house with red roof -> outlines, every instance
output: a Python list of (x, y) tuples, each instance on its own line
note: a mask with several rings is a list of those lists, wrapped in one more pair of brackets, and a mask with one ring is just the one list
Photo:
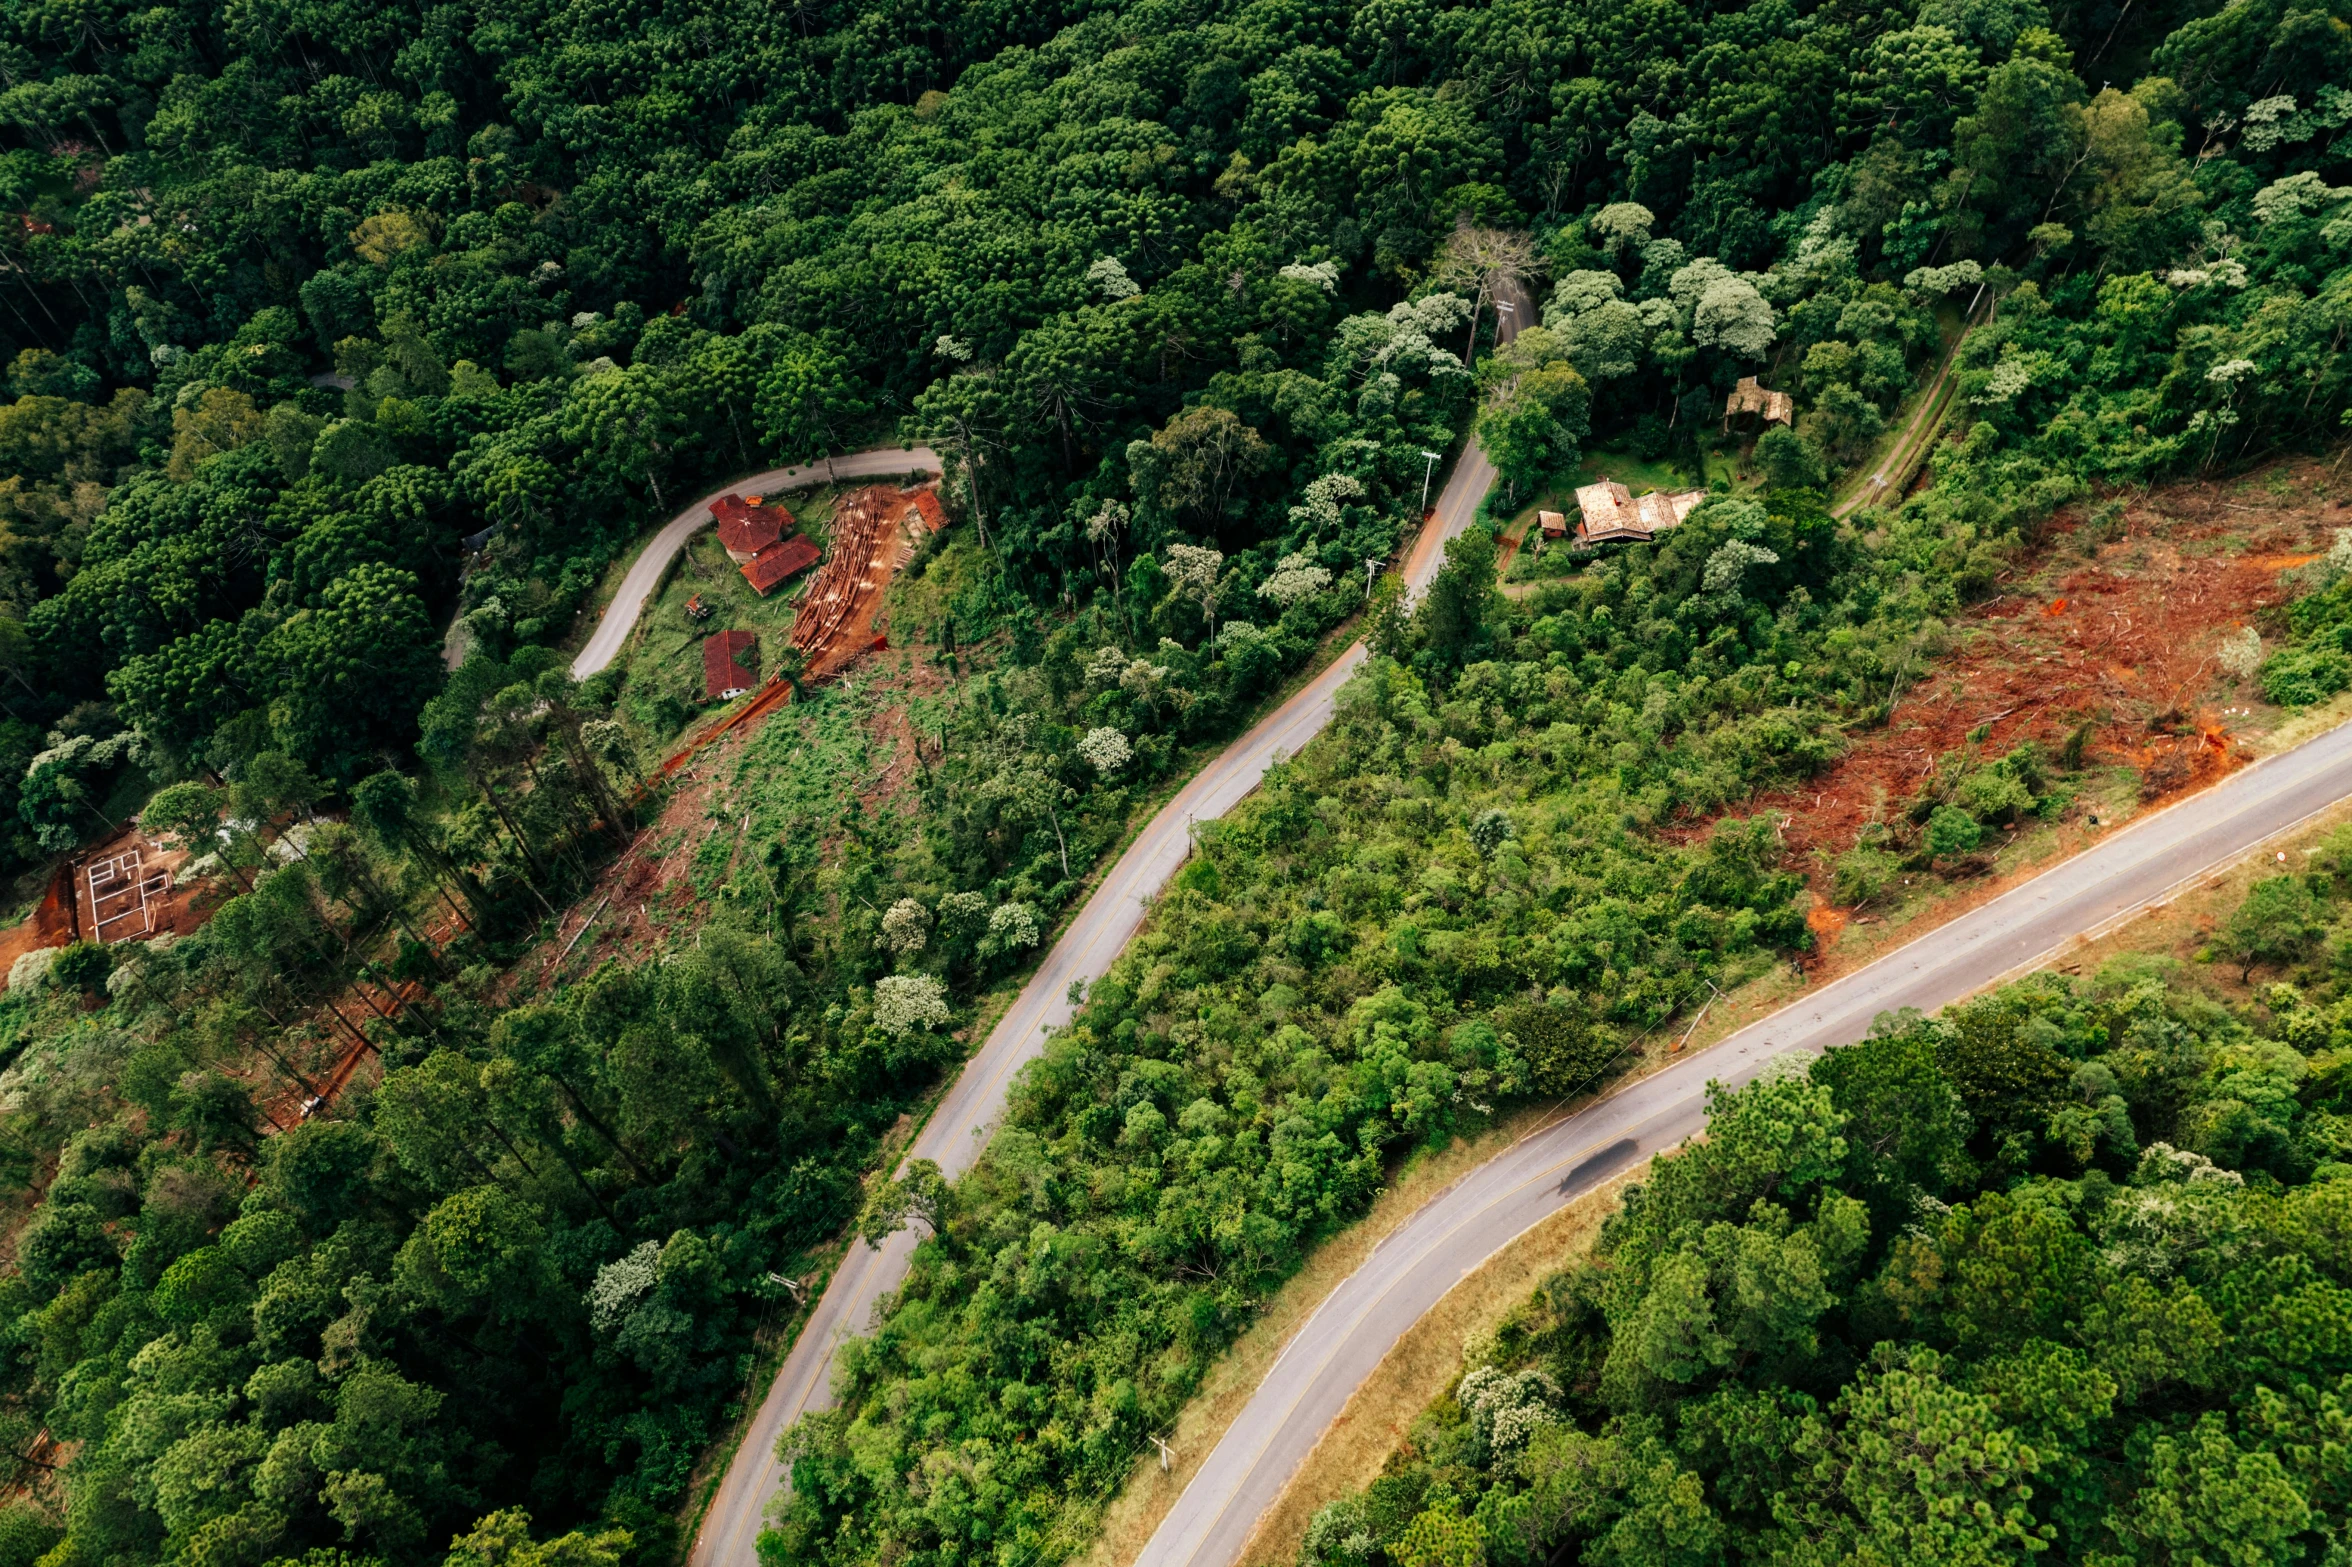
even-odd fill
[(795, 534), (788, 538), (766, 545), (740, 564), (744, 577), (758, 594), (764, 597), (775, 588), (821, 559), (821, 550), (804, 535)]
[(731, 492), (712, 502), (709, 511), (716, 522), (720, 542), (732, 560), (740, 566), (752, 560), (763, 549), (774, 545), (797, 527), (793, 515), (783, 505), (767, 503), (761, 496), (745, 499)]
[(711, 635), (702, 643), (706, 698), (715, 701), (729, 700), (751, 689), (757, 682), (758, 642), (753, 632), (740, 630), (722, 630)]
[(936, 491), (928, 486), (915, 492), (913, 504), (927, 531), (936, 534), (946, 526), (947, 519)]

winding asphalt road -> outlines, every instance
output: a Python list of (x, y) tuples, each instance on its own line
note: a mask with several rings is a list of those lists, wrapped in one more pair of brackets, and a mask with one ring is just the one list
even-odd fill
[(2249, 767), (2208, 790), (2123, 828), (2103, 843), (1745, 1029), (1532, 1134), (1429, 1202), (1377, 1248), (1304, 1324), (1147, 1545), (1137, 1567), (1228, 1567), (1240, 1560), (1255, 1526), (1343, 1407), (1400, 1336), (1460, 1280), (1519, 1235), (1629, 1163), (1675, 1147), (1703, 1128), (1707, 1083), (1745, 1084), (1779, 1059), (1856, 1041), (1879, 1013), (1907, 1007), (1932, 1012), (2112, 928), (2352, 794), (2352, 725)]
[(574, 679), (584, 679), (608, 667), (626, 644), (648, 600), (672, 560), (692, 535), (713, 523), (708, 506), (722, 495), (733, 493), (767, 494), (830, 483), (839, 478), (864, 478), (943, 471), (940, 459), (930, 447), (890, 447), (875, 448), (819, 463), (775, 469), (753, 474), (707, 494), (684, 508), (654, 536), (631, 565), (619, 589), (570, 669)]
[[(907, 1159), (933, 1159), (951, 1180), (969, 1170), (1002, 1112), (1014, 1073), (1042, 1050), (1047, 1031), (1069, 1021), (1072, 983), (1100, 977), (1138, 929), (1150, 904), (1189, 855), (1193, 822), (1217, 819), (1252, 792), (1277, 757), (1295, 754), (1329, 723), (1339, 689), (1368, 656), (1359, 641), (1201, 771), (1158, 813), (1112, 867), (945, 1096), (909, 1150)], [(831, 1407), (834, 1359), (843, 1340), (868, 1331), (876, 1303), (905, 1278), (917, 1237), (902, 1229), (877, 1249), (853, 1242), (796, 1341), (738, 1448), (694, 1542), (689, 1567), (757, 1567), (756, 1543), (769, 1504), (786, 1479), (775, 1450), (781, 1434), (804, 1413)], [(1424, 590), (1443, 562), (1444, 545), (1471, 525), (1496, 473), (1474, 442), (1464, 449), (1401, 568), (1408, 595)], [(1516, 311), (1502, 314), (1505, 340), (1533, 310), (1521, 293)], [(689, 518), (680, 517), (647, 549), (648, 557)], [(600, 647), (606, 628), (602, 626), (581, 660)], [(647, 576), (639, 600), (659, 576), (658, 564)], [(646, 568), (642, 557), (629, 582)]]

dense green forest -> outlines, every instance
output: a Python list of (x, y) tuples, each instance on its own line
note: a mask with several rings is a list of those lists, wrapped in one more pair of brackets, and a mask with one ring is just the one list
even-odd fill
[[(797, 1508), (764, 1549), (781, 1560), (1034, 1562), (1078, 1548), (1097, 1504), (1305, 1246), (1359, 1211), (1391, 1159), (1525, 1095), (1585, 1087), (1686, 999), (1806, 941), (1767, 824), (1665, 836), (1821, 765), (1943, 647), (1946, 624), (2053, 507), (2082, 494), (2328, 437), (2346, 405), (2352, 34), (2343, 3), (1929, 0), (1923, 5), (1130, 4), (961, 7), (23, 3), (0, 9), (0, 839), (25, 873), (131, 816), (202, 848), (223, 901), (194, 937), (32, 962), (0, 1000), (0, 1152), (16, 1231), (0, 1292), (7, 1444), (62, 1471), (0, 1520), (0, 1567), (672, 1560), (690, 1469), (748, 1395), (754, 1329), (850, 1224), (918, 1212), (937, 1232), (836, 1417), (797, 1434)], [(944, 452), (956, 528), (917, 564), (952, 699), (895, 816), (814, 805), (692, 864), (698, 915), (660, 959), (547, 990), (510, 970), (645, 821), (610, 679), (571, 682), (561, 652), (614, 558), (704, 487), (782, 460), (915, 439)], [(1010, 1128), (970, 1183), (862, 1187), (887, 1133), (959, 1057), (981, 996), (1020, 971), (1132, 813), (1363, 608), (1378, 654), (1328, 737), (1214, 831), (1144, 939), (1020, 1088)], [(1726, 388), (1751, 372), (1796, 392), (1802, 417), (1672, 538), (1505, 603), (1480, 533), (1411, 612), (1367, 577), (1412, 527), (1431, 460), (1478, 428), (1518, 497), (1605, 448), (1701, 471)], [(2069, 757), (1963, 756), (1839, 866), (1850, 885), (1964, 864), (1988, 825), (2064, 803)], [(1974, 311), (1932, 484), (1897, 508), (1835, 521), (1824, 498)], [(253, 1084), (301, 1091), (365, 979), (383, 1077), (280, 1132)], [(2281, 701), (2344, 683), (2327, 600), (2271, 672)], [(1497, 307), (1525, 286), (1541, 317), (1496, 352)], [(2049, 1172), (1994, 1160), (1969, 1178), (2009, 1186)]]
[[(1614, 555), (1523, 600), (1498, 599), (1485, 538), (1463, 539), (1424, 604), (1374, 615), (1375, 664), (1347, 692), (1336, 727), (1214, 831), (1140, 939), (1029, 1075), (980, 1170), (953, 1191), (914, 1170), (881, 1207), (932, 1229), (897, 1305), (852, 1361), (843, 1405), (790, 1436), (796, 1496), (765, 1548), (772, 1562), (1056, 1560), (1084, 1547), (1105, 1500), (1309, 1244), (1358, 1212), (1398, 1153), (1444, 1139), (1509, 1096), (1589, 1088), (1676, 1007), (1806, 941), (1768, 824), (1726, 820), (1698, 843), (1654, 828), (1719, 812), (1820, 765), (1943, 645), (1950, 616), (1990, 584), (2025, 529), (2086, 487), (2217, 465), (2337, 426), (2349, 224), (2328, 181), (2352, 100), (2292, 62), (2342, 23), (2241, 4), (2212, 17), (2078, 15), (1993, 6), (1879, 15), (1845, 10), (1444, 12), (1426, 25), (1448, 50), (1381, 44), (1360, 113), (1421, 81), (1493, 118), (1507, 193), (1539, 234), (1551, 281), (1540, 325), (1488, 360), (1481, 428), (1511, 484), (1537, 485), (1592, 441), (1651, 455), (1688, 448), (1733, 376), (1762, 358), (1802, 389), (1799, 428), (1757, 442), (1762, 493), (1719, 495), (1656, 548)], [(2072, 759), (2026, 750), (1950, 756), (1837, 864), (1840, 891), (1867, 898), (1896, 874), (1965, 863), (1992, 826), (2066, 807)], [(1954, 311), (1982, 289), (1994, 306), (1957, 355), (1956, 425), (1925, 491), (1852, 527), (1832, 521), (1816, 488), (1878, 436)], [(1997, 1198), (2041, 1173), (2025, 1147), (1969, 1167)], [(1696, 1539), (1639, 1559), (1708, 1561), (1721, 1545)], [(1853, 1542), (1821, 1544), (1822, 1560), (1896, 1560)], [(2078, 54), (2138, 82), (2090, 90)], [(1358, 144), (1336, 123), (1298, 162)], [(2122, 1522), (2072, 1553), (2129, 1550)], [(2337, 587), (2297, 621), (2325, 621)]]
[(2226, 1005), (2168, 957), (2121, 957), (2087, 980), (2044, 973), (1931, 1018), (1885, 1016), (1863, 1041), (1711, 1100), (1709, 1139), (1655, 1165), (1606, 1223), (1594, 1255), (1574, 1262), (1465, 1351), (1464, 1370), (1367, 1490), (1323, 1508), (1307, 1530), (1302, 1567), (1836, 1561), (2282, 1563), (2339, 1561), (2352, 1511), (2352, 1053), (2342, 965), (2350, 839), (2340, 831), (2303, 874), (2262, 881), (2217, 933), (2212, 957), (2283, 964), (2309, 987), (2278, 980)]

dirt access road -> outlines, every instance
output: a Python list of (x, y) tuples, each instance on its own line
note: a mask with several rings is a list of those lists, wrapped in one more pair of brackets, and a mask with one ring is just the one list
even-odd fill
[(1434, 1199), (1384, 1242), (1309, 1318), (1148, 1543), (1136, 1567), (1227, 1567), (1243, 1558), (1251, 1533), (1348, 1400), (1408, 1328), (1468, 1274), (1524, 1232), (1633, 1162), (1674, 1147), (1704, 1128), (1707, 1084), (1745, 1084), (1781, 1058), (1856, 1041), (1880, 1012), (1909, 1007), (1931, 1012), (2045, 960), (2081, 938), (2121, 924), (2352, 793), (2352, 725), (2244, 769), (2213, 788), (2140, 820), (2088, 851), (1783, 1010), (1530, 1135)]
[[(934, 1160), (951, 1180), (971, 1168), (1000, 1115), (1013, 1074), (1042, 1049), (1046, 1032), (1071, 1018), (1071, 985), (1101, 976), (1141, 924), (1149, 905), (1189, 854), (1192, 823), (1218, 818), (1251, 793), (1277, 757), (1294, 754), (1329, 723), (1338, 691), (1368, 655), (1360, 641), (1196, 775), (1136, 838), (1075, 917), (933, 1113), (906, 1157)], [(806, 1323), (735, 1453), (694, 1543), (689, 1567), (757, 1567), (756, 1543), (769, 1503), (786, 1479), (775, 1450), (780, 1435), (804, 1413), (830, 1407), (835, 1356), (842, 1341), (867, 1330), (876, 1302), (896, 1288), (907, 1272), (917, 1237), (902, 1229), (878, 1249), (853, 1243)], [(1423, 591), (1441, 566), (1446, 543), (1471, 527), (1495, 478), (1495, 469), (1474, 443), (1465, 448), (1403, 562), (1408, 595)], [(1501, 328), (1506, 340), (1533, 309), (1523, 292)]]
[(607, 668), (625, 645), (645, 605), (673, 559), (692, 535), (713, 523), (708, 508), (713, 501), (727, 493), (769, 494), (832, 483), (839, 479), (943, 472), (938, 453), (927, 447), (880, 447), (814, 464), (787, 467), (755, 473), (701, 497), (677, 513), (640, 552), (570, 670), (574, 679), (584, 679)]
[(1860, 477), (1844, 499), (1832, 505), (1831, 516), (1843, 520), (1866, 504), (1887, 505), (1900, 500), (1911, 475), (1916, 472), (1940, 430), (1952, 396), (1952, 378), (1958, 351), (1974, 328), (1976, 311), (1985, 291), (1981, 285), (1963, 315), (1960, 330), (1944, 354), (1933, 380), (1922, 392), (1912, 414), (1883, 457), (1867, 474)]

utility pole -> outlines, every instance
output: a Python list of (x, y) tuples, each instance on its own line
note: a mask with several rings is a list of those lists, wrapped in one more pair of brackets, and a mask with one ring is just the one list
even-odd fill
[(1381, 563), (1379, 557), (1367, 557), (1364, 561), (1367, 581), (1365, 596), (1368, 603)]
[(1426, 459), (1424, 486), (1421, 499), (1421, 514), (1426, 517), (1428, 507), (1428, 492), (1433, 475), (1435, 463), (1443, 454), (1425, 449), (1420, 452)]

